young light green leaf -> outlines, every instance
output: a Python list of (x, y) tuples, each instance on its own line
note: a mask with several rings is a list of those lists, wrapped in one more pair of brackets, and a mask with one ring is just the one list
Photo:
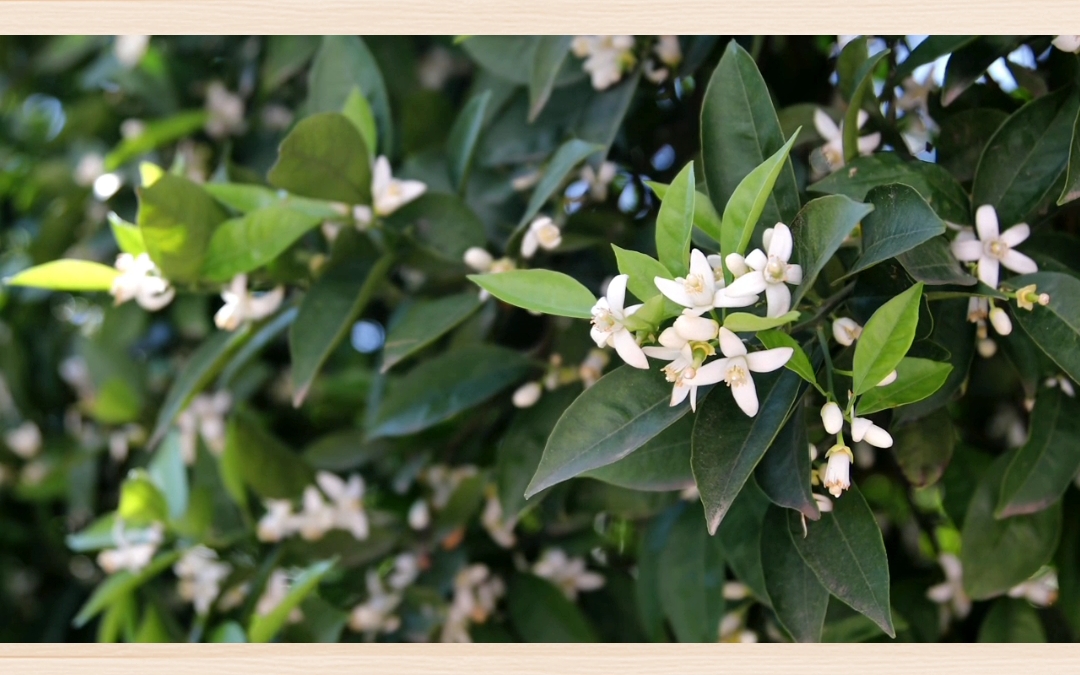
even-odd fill
[(69, 291), (109, 291), (120, 272), (115, 268), (91, 261), (72, 259), (62, 259), (29, 268), (2, 280), (5, 285)]
[[(820, 642), (830, 592), (819, 581), (816, 575), (799, 554), (788, 528), (788, 517), (784, 509), (770, 504), (761, 529), (769, 534), (760, 538), (762, 568), (766, 587), (772, 606), (781, 625), (796, 642)], [(803, 455), (807, 454), (804, 446)]]
[(149, 477), (145, 470), (135, 470), (121, 485), (119, 504), (117, 510), (118, 517), (137, 526), (145, 526), (155, 522), (165, 522), (169, 516), (169, 510), (165, 497)]
[(723, 553), (719, 539), (708, 535), (700, 511), (687, 504), (673, 524), (660, 558), (659, 588), (661, 605), (668, 618), (677, 639), (681, 642), (714, 642), (718, 639), (720, 622), (724, 614), (723, 586), (725, 581)]
[(402, 378), (388, 385), (388, 392), (382, 402), (368, 431), (368, 439), (409, 435), (432, 426), (485, 401), (525, 375), (529, 367), (529, 359), (517, 351), (493, 345), (479, 344), (451, 350), (419, 365)]
[(1056, 204), (1061, 206), (1080, 197), (1080, 113), (1079, 111), (1073, 126), (1065, 184)]
[(729, 391), (721, 391), (699, 404), (692, 440), (692, 468), (705, 511), (710, 533), (714, 533), (746, 482), (782, 427), (800, 391), (800, 379), (794, 372), (783, 370), (776, 373), (754, 375), (754, 383), (760, 403), (759, 413), (751, 418), (742, 412)]
[(359, 87), (354, 87), (350, 92), (341, 110), (342, 114), (354, 125), (359, 132), (369, 153), (369, 161), (373, 163), (377, 155), (378, 136), (374, 114), (369, 103), (361, 91)]
[(879, 62), (890, 53), (890, 49), (884, 49), (869, 58), (859, 66), (854, 75), (855, 86), (849, 98), (848, 105), (843, 125), (843, 151), (845, 162), (850, 162), (860, 155), (858, 147), (859, 130), (858, 119), (859, 115), (867, 89), (871, 87), (872, 76)]
[(447, 152), (449, 159), (448, 168), (451, 182), (455, 189), (461, 192), (466, 184), (492, 95), (492, 90), (487, 90), (470, 99), (459, 114), (451, 128), (447, 142)]
[(656, 246), (659, 260), (670, 273), (672, 277), (685, 276), (688, 270), (690, 242), (693, 224), (695, 185), (695, 180), (692, 161), (678, 174), (663, 197), (656, 223)]
[(286, 623), (291, 612), (307, 597), (314, 591), (320, 582), (334, 567), (336, 560), (327, 560), (315, 563), (307, 567), (292, 581), (285, 597), (269, 612), (265, 614), (254, 613), (248, 627), (248, 637), (251, 643), (269, 643)]
[(1031, 311), (1019, 311), (1014, 314), (1016, 320), (1032, 340), (1075, 382), (1080, 382), (1080, 280), (1071, 275), (1054, 272), (1041, 272), (1005, 280), (1002, 284), (1013, 290), (1035, 283), (1039, 292), (1049, 294), (1051, 302), (1045, 307), (1037, 306)]
[(801, 512), (806, 517), (816, 521), (821, 515), (811, 492), (811, 470), (805, 408), (800, 399), (787, 422), (779, 432), (756, 468), (754, 474), (759, 487), (774, 504)]
[(873, 188), (867, 193), (866, 200), (874, 206), (874, 210), (863, 219), (862, 232), (862, 255), (852, 266), (848, 274), (852, 275), (890, 258), (900, 255), (931, 239), (944, 233), (946, 228), (944, 223), (913, 188), (902, 184), (892, 184)]
[(610, 464), (635, 451), (686, 414), (690, 409), (688, 404), (670, 407), (671, 386), (654, 373), (624, 365), (608, 373), (573, 402), (557, 423), (548, 440), (538, 467), (525, 493), (526, 499), (546, 488), (579, 475), (585, 471)]
[(530, 105), (529, 109), (528, 122), (533, 123), (545, 106), (555, 85), (558, 76), (568, 56), (573, 36), (565, 35), (544, 35), (539, 37), (529, 72), (528, 92)]
[(381, 372), (385, 373), (396, 364), (427, 346), (458, 325), (480, 307), (481, 303), (476, 292), (465, 292), (432, 300), (422, 300), (410, 305), (396, 321), (391, 324), (383, 348), (383, 361)]
[[(708, 196), (700, 191), (695, 191), (694, 196), (693, 219), (693, 225), (697, 227), (719, 244), (722, 220)], [(653, 181), (644, 182), (657, 196), (662, 201), (671, 186)]]
[(823, 513), (820, 520), (808, 523), (805, 538), (799, 514), (787, 510), (788, 533), (800, 555), (813, 570), (821, 583), (831, 593), (854, 609), (872, 620), (891, 637), (896, 637), (889, 599), (889, 567), (880, 529), (871, 510), (857, 487), (853, 484), (842, 497), (833, 501), (832, 513)]
[(654, 281), (656, 277), (668, 279), (672, 278), (671, 273), (657, 260), (648, 255), (632, 250), (624, 249), (612, 244), (620, 274), (628, 275), (627, 287), (633, 295), (643, 302), (661, 294)]
[(203, 128), (208, 117), (207, 110), (191, 110), (178, 113), (169, 117), (148, 122), (141, 133), (131, 138), (124, 138), (105, 158), (104, 171), (113, 171), (139, 156), (197, 132)]
[(138, 188), (139, 207), (137, 220), (143, 241), (150, 256), (164, 277), (174, 282), (193, 283), (199, 280), (208, 244), (215, 229), (228, 215), (201, 186), (186, 179), (172, 174), (164, 174), (150, 186)]
[[(304, 107), (305, 114), (310, 114), (341, 111), (353, 89), (358, 87), (369, 104), (375, 118), (382, 149), (395, 147), (389, 95), (377, 61), (362, 39), (354, 35), (327, 35), (322, 37), (322, 43), (308, 73), (308, 98)], [(376, 145), (367, 146), (374, 157)], [(358, 160), (367, 155), (360, 154)]]
[(786, 368), (793, 371), (806, 381), (812, 384), (816, 384), (816, 372), (805, 352), (797, 341), (789, 335), (777, 330), (762, 331), (756, 336), (766, 349), (773, 349), (779, 347), (789, 347), (793, 349), (793, 355), (785, 365)]
[(136, 256), (147, 252), (141, 233), (136, 224), (126, 222), (114, 212), (110, 211), (107, 216), (110, 227), (119, 248), (122, 252)]
[(796, 321), (801, 314), (797, 311), (793, 310), (778, 317), (764, 317), (743, 312), (729, 313), (724, 320), (723, 326), (734, 333), (745, 333), (763, 331), (776, 328)]
[(864, 416), (872, 413), (913, 403), (929, 397), (943, 385), (952, 369), (952, 364), (918, 358), (904, 357), (896, 367), (897, 379), (891, 384), (872, 388), (860, 397), (857, 408), (859, 416)]
[(1041, 511), (1060, 499), (1080, 469), (1080, 401), (1056, 388), (1039, 390), (1030, 422), (1030, 436), (1026, 443), (1017, 451), (1004, 476), (994, 515), (998, 519)]
[(368, 150), (360, 133), (351, 121), (343, 115), (337, 112), (316, 114), (301, 120), (281, 143), (277, 160), (268, 173), (268, 180), (274, 186), (302, 196), (354, 204), (370, 204), (372, 169), (367, 160)]
[(249, 272), (273, 261), (306, 233), (320, 224), (322, 219), (294, 210), (277, 206), (270, 206), (221, 223), (214, 232), (209, 242), (203, 268), (204, 279), (216, 282), (227, 282), (236, 275)]
[(853, 363), (853, 390), (857, 397), (875, 387), (898, 366), (913, 342), (919, 315), (919, 307), (922, 299), (923, 283), (917, 283), (906, 291), (888, 301), (877, 310), (866, 324), (856, 346)]
[(801, 284), (793, 288), (793, 307), (812, 288), (819, 274), (854, 229), (873, 209), (873, 205), (860, 203), (842, 195), (830, 195), (807, 201), (790, 225), (795, 249), (794, 261), (800, 264), (803, 272), (803, 279)]
[(469, 279), (498, 299), (518, 307), (547, 314), (577, 318), (591, 318), (591, 310), (597, 299), (588, 289), (571, 277), (562, 273), (544, 269), (530, 269), (468, 276)]

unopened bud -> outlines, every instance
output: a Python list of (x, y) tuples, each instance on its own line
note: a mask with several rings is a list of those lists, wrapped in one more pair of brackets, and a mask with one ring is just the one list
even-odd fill
[(981, 357), (989, 359), (995, 355), (997, 350), (997, 344), (991, 339), (985, 337), (977, 341), (977, 350)]
[(512, 399), (514, 406), (518, 408), (527, 408), (536, 404), (542, 393), (542, 388), (539, 382), (529, 382), (517, 389), (514, 393)]
[(471, 268), (479, 272), (487, 272), (491, 268), (494, 261), (493, 257), (489, 252), (482, 248), (478, 247), (471, 247), (464, 253), (464, 262)]
[(834, 321), (832, 326), (833, 336), (836, 342), (844, 346), (851, 346), (860, 336), (862, 331), (862, 327), (852, 319), (844, 317)]
[(427, 502), (423, 499), (419, 499), (410, 507), (407, 518), (408, 522), (411, 528), (418, 531), (426, 528), (430, 522), (430, 511)]
[(857, 442), (865, 440), (870, 445), (881, 448), (887, 448), (893, 446), (893, 440), (890, 434), (885, 430), (875, 425), (868, 419), (864, 418), (854, 417), (851, 423), (852, 438)]
[(841, 429), (844, 421), (843, 414), (837, 403), (830, 401), (822, 407), (820, 413), (823, 424), (827, 433), (832, 434), (837, 434)]
[(989, 314), (989, 319), (991, 324), (997, 333), (1003, 336), (1009, 335), (1012, 330), (1012, 326), (1011, 321), (1007, 313), (1000, 307), (994, 307)]

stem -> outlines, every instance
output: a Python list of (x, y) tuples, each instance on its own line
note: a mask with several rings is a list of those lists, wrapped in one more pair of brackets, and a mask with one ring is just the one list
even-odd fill
[(827, 398), (831, 401), (836, 399), (833, 380), (833, 365), (827, 339), (823, 328), (819, 325), (816, 331), (823, 353), (826, 369), (827, 381), (828, 389)]
[(810, 318), (794, 326), (789, 330), (789, 334), (794, 334), (800, 331), (813, 327), (822, 319), (827, 317), (835, 307), (842, 303), (853, 291), (856, 283), (853, 281), (822, 302), (816, 309), (816, 313)]

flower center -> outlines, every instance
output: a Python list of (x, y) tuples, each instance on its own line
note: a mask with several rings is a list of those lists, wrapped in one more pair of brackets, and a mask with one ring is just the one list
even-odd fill
[(687, 276), (684, 281), (684, 287), (687, 293), (693, 295), (697, 295), (703, 293), (705, 290), (705, 280), (699, 275), (693, 274)]
[(617, 323), (610, 310), (603, 309), (598, 311), (593, 315), (592, 324), (599, 330), (603, 332), (611, 332), (616, 328)]
[(1009, 252), (1010, 248), (1006, 242), (1000, 239), (995, 239), (986, 243), (984, 247), (985, 253), (989, 256), (1001, 260)]
[(738, 387), (746, 385), (749, 381), (749, 375), (745, 367), (743, 360), (739, 359), (738, 361), (729, 366), (724, 379), (726, 384), (730, 387)]
[(842, 153), (840, 150), (830, 146), (826, 146), (823, 150), (823, 156), (831, 169), (835, 170), (843, 166), (844, 162)]
[(766, 280), (772, 283), (780, 283), (784, 281), (787, 266), (786, 263), (775, 256), (771, 256), (765, 270)]

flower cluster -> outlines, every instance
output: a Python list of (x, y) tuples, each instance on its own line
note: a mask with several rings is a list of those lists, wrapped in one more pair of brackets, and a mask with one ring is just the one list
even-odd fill
[(364, 482), (358, 474), (352, 475), (347, 482), (332, 473), (321, 471), (316, 474), (316, 485), (309, 485), (304, 489), (301, 512), (294, 514), (292, 501), (286, 500), (269, 500), (265, 503), (266, 513), (258, 523), (257, 534), (260, 541), (275, 542), (296, 534), (309, 541), (321, 539), (329, 530), (340, 529), (350, 532), (358, 541), (367, 539), (369, 532), (368, 519), (363, 507)]

